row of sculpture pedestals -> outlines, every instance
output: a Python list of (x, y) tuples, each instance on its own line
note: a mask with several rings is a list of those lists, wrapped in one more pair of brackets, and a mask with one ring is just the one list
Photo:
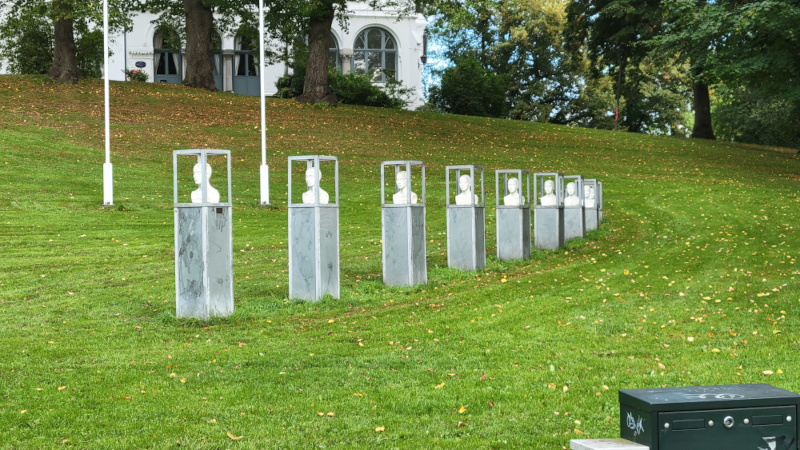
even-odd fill
[[(173, 153), (173, 173), (175, 216), (176, 286), (177, 316), (205, 319), (214, 316), (227, 316), (233, 312), (232, 243), (230, 152), (226, 150), (178, 150)], [(497, 259), (525, 259), (531, 256), (531, 206), (533, 202), (533, 243), (536, 248), (554, 250), (563, 247), (566, 240), (584, 237), (586, 232), (596, 229), (602, 217), (602, 183), (578, 175), (566, 176), (560, 173), (534, 173), (520, 168), (495, 171), (497, 244)], [(339, 171), (337, 157), (313, 155), (288, 157), (289, 298), (317, 301), (327, 295), (339, 299)], [(425, 163), (405, 160), (381, 162), (382, 258), (384, 284), (397, 286), (410, 286), (427, 283)], [(447, 248), (448, 266), (470, 271), (482, 269), (486, 263), (484, 185), (484, 168), (476, 165), (446, 166)], [(197, 187), (190, 195), (191, 203), (179, 203), (179, 158), (192, 160), (192, 177)], [(209, 157), (227, 159), (227, 202), (221, 200), (221, 193), (210, 184), (211, 168)], [(333, 196), (321, 187), (322, 172), (333, 173)], [(293, 176), (304, 174), (305, 190), (293, 191)]]

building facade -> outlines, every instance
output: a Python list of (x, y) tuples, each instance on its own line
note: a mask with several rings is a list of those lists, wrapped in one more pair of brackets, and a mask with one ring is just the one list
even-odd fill
[[(401, 16), (394, 10), (375, 10), (364, 3), (354, 2), (348, 5), (348, 26), (346, 31), (333, 21), (329, 54), (331, 64), (344, 73), (357, 72), (370, 74), (374, 84), (381, 86), (392, 76), (412, 91), (408, 106), (412, 109), (424, 104), (421, 79), (426, 57), (425, 20), (422, 15)], [(125, 81), (125, 70), (141, 70), (147, 73), (150, 82), (180, 84), (185, 75), (184, 51), (177, 52), (169, 48), (170, 36), (164, 36), (153, 23), (156, 16), (150, 13), (140, 13), (133, 18), (134, 25), (132, 31), (113, 37), (110, 45), (109, 76), (111, 80)], [(260, 82), (257, 45), (252, 46), (250, 40), (242, 34), (216, 33), (218, 51), (208, 57), (212, 60), (217, 90), (258, 96)], [(284, 63), (268, 63), (265, 69), (265, 93), (269, 96), (278, 93), (276, 83), (280, 77), (290, 73), (291, 69)], [(284, 48), (286, 44), (272, 41), (267, 45), (274, 50)]]

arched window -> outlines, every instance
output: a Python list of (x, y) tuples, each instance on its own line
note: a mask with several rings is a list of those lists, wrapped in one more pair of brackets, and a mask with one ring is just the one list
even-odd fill
[(328, 47), (329, 47), (329, 66), (334, 67), (338, 72), (342, 72), (342, 65), (338, 42), (337, 41), (333, 34), (331, 34)]
[(180, 49), (180, 39), (175, 31), (169, 30), (161, 30), (156, 33), (153, 39), (155, 64), (155, 73), (154, 82), (167, 83), (181, 83), (182, 73), (182, 65)]
[(397, 71), (397, 44), (395, 38), (387, 31), (381, 28), (374, 27), (363, 30), (356, 38), (352, 61), (353, 71), (368, 74), (373, 82), (384, 83), (390, 79), (394, 79)]

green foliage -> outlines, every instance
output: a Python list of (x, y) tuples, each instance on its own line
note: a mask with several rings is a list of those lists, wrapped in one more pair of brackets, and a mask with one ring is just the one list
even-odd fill
[(136, 69), (131, 70), (124, 70), (126, 80), (131, 81), (142, 82), (146, 82), (149, 78), (147, 73), (143, 71)]
[(369, 75), (355, 73), (343, 74), (330, 68), (328, 74), (329, 88), (336, 94), (340, 104), (359, 105), (400, 109), (407, 105), (407, 97), (410, 92), (410, 88), (404, 88), (400, 82), (390, 78), (384, 85), (374, 85)]
[(712, 110), (712, 116), (715, 128), (715, 132), (720, 140), (765, 145), (772, 145), (800, 149), (800, 103), (792, 101), (780, 95), (765, 97), (743, 87), (731, 89), (723, 85), (716, 87), (715, 100)]
[[(461, 2), (434, 2), (438, 12), (431, 32), (444, 42), (449, 50), (446, 56), (459, 68), (448, 69), (450, 78), (466, 69), (480, 78), (495, 81), (465, 82), (478, 84), (473, 94), (478, 99), (490, 97), (492, 105), (479, 105), (481, 100), (473, 101), (471, 107), (459, 106), (462, 110), (484, 115), (501, 115), (513, 119), (581, 125), (601, 128), (606, 126), (604, 119), (613, 105), (602, 90), (608, 86), (605, 73), (592, 75), (582, 46), (567, 47), (563, 38), (564, 28), (566, 24), (565, 3), (541, 0), (500, 2), (492, 0), (468, 0)], [(443, 109), (447, 109), (443, 102), (453, 102), (457, 96), (459, 105), (470, 105), (468, 94), (464, 88), (462, 94), (453, 95), (459, 86), (443, 87), (445, 98), (435, 88), (432, 92)], [(500, 103), (499, 88), (501, 78), (505, 83), (502, 90), (504, 99)], [(481, 70), (466, 62), (467, 59), (478, 60)], [(593, 75), (601, 80), (592, 80)]]
[[(0, 19), (0, 51), (7, 59), (9, 72), (20, 74), (46, 74), (53, 64), (54, 21), (66, 16), (74, 21), (74, 37), (78, 67), (83, 77), (101, 77), (103, 40), (102, 27), (102, 0), (83, 1), (73, 0), (64, 0), (57, 2), (38, 0), (12, 0)], [(109, 4), (109, 27), (112, 34), (128, 28), (131, 23), (126, 14), (131, 3), (111, 0)]]
[(0, 18), (0, 51), (7, 61), (7, 72), (18, 74), (46, 74), (52, 65), (53, 61), (53, 26), (46, 16), (47, 8), (43, 3), (33, 8), (27, 8), (9, 9), (4, 12), (4, 17)]
[(441, 85), (431, 87), (429, 101), (433, 106), (442, 111), (455, 114), (494, 117), (504, 117), (508, 110), (507, 101), (507, 94), (509, 87), (509, 75), (493, 73), (481, 66), (475, 58), (467, 56), (456, 57), (455, 65), (444, 70), (441, 75)]

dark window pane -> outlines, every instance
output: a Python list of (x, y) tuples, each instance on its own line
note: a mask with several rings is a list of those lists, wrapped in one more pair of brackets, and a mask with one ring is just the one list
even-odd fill
[(368, 48), (371, 49), (381, 49), (382, 47), (383, 34), (381, 30), (374, 28), (367, 30), (367, 34)]

